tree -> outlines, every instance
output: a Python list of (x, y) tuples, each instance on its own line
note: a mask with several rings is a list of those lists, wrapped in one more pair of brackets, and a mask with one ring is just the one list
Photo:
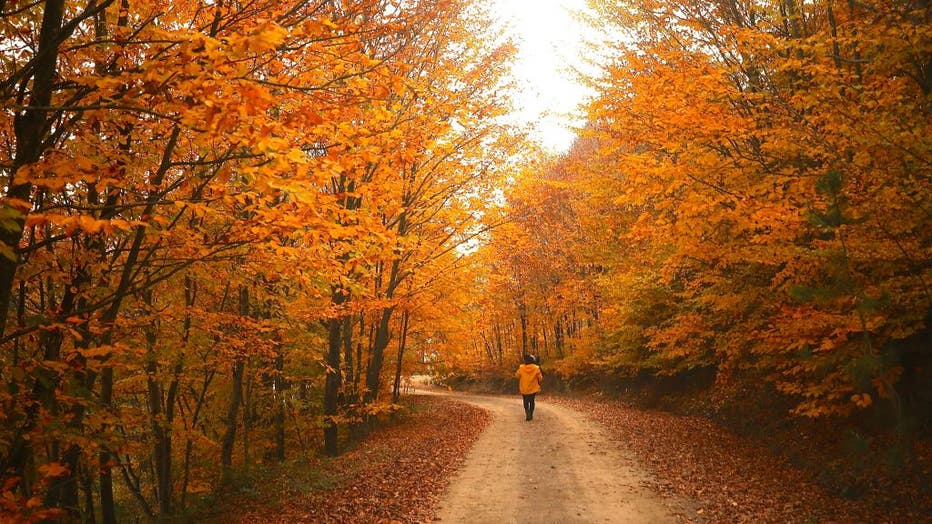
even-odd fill
[[(264, 2), (243, 4), (182, 2), (169, 5), (90, 2), (84, 9), (48, 1), (5, 11), (0, 26), (12, 58), (4, 63), (5, 143), (4, 263), (0, 264), (0, 296), (4, 317), (0, 429), (3, 515), (18, 519), (115, 517), (116, 496), (134, 497), (141, 512), (165, 519), (239, 467), (248, 468), (259, 446), (270, 445), (280, 460), (286, 453), (284, 425), (290, 410), (294, 423), (312, 427), (319, 422), (325, 345), (319, 324), (343, 313), (328, 302), (335, 283), (360, 295), (356, 311), (381, 311), (387, 302), (369, 294), (378, 266), (394, 259), (399, 237), (383, 218), (397, 212), (403, 186), (394, 177), (421, 151), (438, 154), (427, 131), (452, 140), (449, 121), (420, 131), (405, 119), (422, 114), (421, 124), (440, 115), (458, 118), (464, 136), (489, 136), (475, 111), (495, 112), (495, 97), (476, 96), (473, 104), (449, 111), (464, 96), (452, 94), (476, 60), (485, 59), (483, 72), (496, 70), (507, 56), (480, 49), (444, 64), (422, 80), (404, 62), (422, 50), (453, 45), (440, 25), (458, 20), (464, 6), (420, 1), (398, 10), (393, 2)], [(476, 147), (455, 157), (459, 167), (475, 161)], [(442, 213), (424, 219), (425, 223), (452, 219)], [(259, 407), (267, 405), (274, 416), (264, 417)], [(422, 84), (434, 92), (414, 95)]]

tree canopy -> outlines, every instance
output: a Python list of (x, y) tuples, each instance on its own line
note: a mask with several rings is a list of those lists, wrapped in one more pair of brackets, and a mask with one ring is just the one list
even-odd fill
[(543, 355), (545, 365), (564, 378), (682, 374), (711, 369), (720, 385), (739, 378), (768, 381), (794, 401), (794, 414), (811, 417), (850, 416), (882, 403), (897, 412), (931, 376), (932, 134), (932, 13), (926, 0), (592, 0), (593, 20), (611, 36), (578, 139), (566, 154), (546, 155), (500, 118), (510, 111), (508, 68), (515, 49), (495, 31), (481, 3), (464, 0), (234, 1), (227, 0), (38, 2), (0, 1), (2, 194), (0, 238), (0, 520), (85, 519), (115, 522), (121, 511), (170, 519), (260, 460), (284, 460), (288, 453), (339, 453), (347, 434), (359, 435), (373, 416), (394, 411), (405, 375), (511, 368), (523, 352)]

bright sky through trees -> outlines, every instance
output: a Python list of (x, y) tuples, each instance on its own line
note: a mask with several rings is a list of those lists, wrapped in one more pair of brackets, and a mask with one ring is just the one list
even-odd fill
[(573, 116), (578, 105), (586, 95), (586, 90), (576, 78), (576, 70), (585, 67), (585, 40), (591, 31), (574, 14), (585, 8), (585, 0), (492, 0), (493, 14), (500, 18), (508, 35), (513, 37), (519, 50), (513, 73), (518, 90), (515, 100), (516, 120), (530, 124), (532, 136), (546, 148), (562, 151), (569, 147), (575, 135), (572, 127), (580, 122)]

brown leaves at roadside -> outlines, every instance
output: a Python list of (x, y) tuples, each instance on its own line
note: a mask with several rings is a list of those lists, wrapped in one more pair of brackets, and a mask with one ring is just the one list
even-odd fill
[(930, 501), (904, 500), (894, 508), (869, 495), (860, 500), (848, 500), (832, 494), (817, 485), (804, 471), (794, 468), (763, 445), (738, 436), (704, 418), (638, 410), (616, 402), (555, 398), (554, 402), (567, 405), (583, 413), (606, 429), (625, 451), (633, 454), (653, 476), (648, 487), (663, 495), (690, 498), (699, 506), (690, 520), (694, 522), (777, 523), (838, 523), (849, 522), (904, 523), (929, 522)]
[(375, 522), (389, 524), (431, 521), (440, 496), (470, 448), (491, 419), (487, 412), (465, 404), (433, 397), (414, 396), (407, 403), (410, 407), (409, 418), (400, 424), (377, 430), (352, 450), (337, 458), (314, 461), (308, 468), (320, 468), (320, 475), (333, 481), (327, 488), (313, 488), (302, 493), (288, 492), (289, 478), (279, 483), (286, 492), (278, 494), (277, 500), (224, 519), (228, 522), (250, 523), (293, 522)]

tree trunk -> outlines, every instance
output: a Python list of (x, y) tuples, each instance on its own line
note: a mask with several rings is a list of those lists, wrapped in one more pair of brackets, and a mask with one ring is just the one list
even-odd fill
[(402, 316), (402, 324), (399, 342), (393, 389), (393, 394), (392, 399), (393, 403), (398, 403), (400, 399), (400, 387), (402, 368), (403, 359), (406, 341), (406, 336), (408, 328), (409, 316), (409, 312), (405, 310)]
[(522, 302), (519, 306), (519, 314), (521, 330), (521, 348), (522, 356), (528, 354), (527, 312), (527, 306)]
[[(336, 317), (328, 320), (328, 348), (326, 362), (327, 367), (326, 374), (324, 397), (324, 443), (325, 453), (329, 456), (337, 456), (339, 452), (338, 445), (338, 427), (335, 418), (338, 413), (341, 381), (341, 353), (343, 349), (342, 338), (344, 327), (344, 317)], [(345, 302), (347, 297), (343, 288), (337, 287), (332, 290), (331, 297), (331, 305), (340, 306)]]
[[(57, 461), (68, 468), (67, 473), (54, 478), (49, 486), (46, 498), (46, 506), (64, 509), (69, 517), (76, 520), (80, 517), (78, 470), (81, 452), (79, 447), (73, 443), (67, 445), (66, 450), (61, 456), (54, 452), (48, 456), (50, 461)], [(60, 376), (40, 368), (40, 378), (36, 380), (33, 390), (35, 398), (54, 416), (61, 416), (61, 407), (57, 396), (58, 390), (62, 385)], [(40, 335), (44, 360), (48, 362), (56, 362), (61, 360), (61, 349), (64, 338), (60, 330), (51, 330)], [(80, 273), (64, 292), (59, 310), (67, 313), (74, 309), (77, 291), (84, 285)], [(17, 464), (24, 464), (32, 455), (31, 443), (25, 443), (21, 449), (14, 448), (12, 455)], [(70, 428), (80, 427), (80, 416), (69, 420), (67, 424)], [(83, 413), (84, 407), (79, 403), (69, 409)], [(57, 443), (53, 447), (56, 451), (60, 448)], [(35, 422), (31, 418), (27, 424), (31, 425)]]
[(83, 513), (83, 524), (96, 524), (94, 489), (93, 475), (84, 464), (79, 473), (81, 488), (83, 492), (85, 505)]
[(64, 453), (62, 453), (58, 461), (62, 465), (68, 468), (68, 473), (56, 478), (49, 488), (46, 499), (48, 506), (63, 509), (68, 516), (65, 520), (71, 519), (75, 521), (80, 520), (79, 492), (79, 483), (78, 474), (81, 452), (81, 448), (75, 444), (70, 444)]
[(368, 404), (377, 400), (380, 387), (381, 372), (384, 358), (384, 352), (388, 345), (391, 339), (390, 322), (394, 307), (382, 308), (382, 313), (380, 321), (376, 329), (375, 338), (372, 348), (369, 364), (367, 370), (366, 391), (364, 400)]
[(273, 381), (275, 393), (274, 398), (276, 404), (273, 422), (273, 429), (275, 445), (275, 459), (280, 462), (285, 461), (285, 429), (286, 407), (286, 399), (285, 390), (287, 385), (284, 376), (284, 357), (280, 345), (275, 358), (275, 377)]
[[(215, 374), (215, 370), (208, 370), (205, 375), (201, 390), (197, 396), (195, 406), (192, 413), (189, 427), (189, 431), (195, 430), (200, 419), (200, 414), (206, 402), (208, 390)], [(189, 437), (186, 438), (180, 505), (182, 509), (186, 509), (186, 497), (190, 476), (190, 469), (191, 455), (193, 451), (193, 445), (194, 441)]]
[(250, 452), (250, 433), (252, 426), (254, 405), (252, 396), (253, 390), (253, 379), (254, 375), (251, 373), (244, 377), (244, 389), (242, 417), (243, 429), (243, 436), (242, 440), (243, 446), (243, 460), (244, 470), (248, 472), (251, 465)]
[[(226, 429), (221, 441), (221, 453), (222, 479), (224, 483), (229, 481), (232, 465), (232, 455), (235, 442), (239, 409), (243, 399), (243, 379), (245, 368), (245, 360), (244, 355), (237, 355), (233, 363), (232, 386), (231, 396), (226, 419)], [(249, 310), (249, 295), (248, 290), (245, 286), (241, 286), (239, 292), (239, 314), (244, 317), (248, 316)]]
[[(43, 153), (43, 139), (49, 129), (48, 114), (56, 79), (57, 62), (65, 4), (64, 0), (46, 0), (36, 51), (31, 95), (28, 106), (14, 116), (13, 124), (16, 141), (16, 148), (12, 164), (9, 170), (10, 176), (6, 197), (31, 202), (32, 183), (13, 184), (13, 179), (19, 168), (37, 162)], [(12, 257), (0, 253), (0, 336), (4, 333), (15, 275), (20, 259), (11, 253)], [(18, 247), (24, 229), (26, 211), (15, 218), (15, 227), (0, 227), (0, 242), (11, 249)]]
[(343, 329), (342, 338), (344, 367), (345, 371), (343, 376), (344, 386), (343, 403), (347, 402), (354, 403), (357, 397), (357, 393), (354, 387), (354, 382), (353, 378), (354, 374), (353, 341), (353, 317), (348, 315), (343, 319)]
[[(150, 324), (145, 329), (146, 347), (146, 367), (148, 398), (148, 404), (150, 419), (150, 425), (153, 436), (153, 455), (155, 463), (155, 490), (159, 516), (159, 520), (164, 520), (172, 514), (171, 487), (171, 442), (170, 429), (166, 425), (166, 415), (163, 411), (163, 397), (161, 385), (158, 379), (158, 361), (155, 347), (157, 340), (156, 326)], [(143, 299), (147, 306), (148, 312), (152, 313), (152, 291), (148, 290), (143, 293)]]
[(556, 353), (559, 358), (563, 358), (564, 354), (564, 341), (563, 324), (562, 317), (558, 317), (554, 327), (554, 336)]
[(530, 343), (531, 353), (535, 355), (539, 353), (538, 335), (536, 322), (530, 335)]
[[(381, 373), (384, 357), (384, 352), (391, 340), (390, 322), (394, 309), (394, 306), (383, 308), (380, 321), (376, 328), (370, 359), (367, 369), (367, 376), (365, 402), (370, 403), (377, 399), (380, 386)], [(394, 296), (394, 292), (400, 282), (400, 259), (395, 259), (392, 263), (385, 294), (386, 300), (391, 300)], [(398, 231), (404, 231), (404, 219)]]
[(367, 327), (365, 313), (360, 313), (359, 330), (359, 336), (356, 345), (356, 351), (354, 383), (353, 388), (356, 393), (356, 397), (354, 397), (354, 402), (358, 402), (361, 398), (361, 390), (360, 386), (362, 378), (363, 368), (363, 339), (369, 343), (367, 347), (371, 347), (373, 334), (372, 326), (368, 326), (368, 335), (366, 331)]

